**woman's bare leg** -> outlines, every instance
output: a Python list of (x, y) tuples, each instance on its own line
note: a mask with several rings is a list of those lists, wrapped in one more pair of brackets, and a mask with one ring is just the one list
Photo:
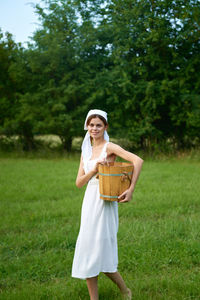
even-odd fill
[(90, 300), (97, 300), (99, 299), (98, 294), (98, 276), (90, 278), (88, 278), (86, 280), (89, 293), (90, 297)]
[(128, 288), (127, 287), (122, 277), (119, 272), (109, 273), (105, 272), (107, 273), (103, 273), (112, 280), (119, 288), (122, 294), (122, 295), (127, 296), (127, 299), (132, 299), (132, 294), (130, 289)]

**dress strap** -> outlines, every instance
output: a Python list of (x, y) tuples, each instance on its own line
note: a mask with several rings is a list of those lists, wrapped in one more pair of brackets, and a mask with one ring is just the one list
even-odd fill
[(102, 158), (106, 158), (107, 156), (107, 151), (106, 153), (107, 147), (107, 146), (109, 142), (106, 142), (104, 146), (103, 147), (101, 155)]

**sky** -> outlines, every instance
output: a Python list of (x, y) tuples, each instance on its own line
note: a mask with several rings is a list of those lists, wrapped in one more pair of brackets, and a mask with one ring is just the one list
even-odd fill
[(37, 16), (34, 12), (34, 8), (29, 4), (32, 3), (36, 4), (41, 2), (39, 0), (0, 0), (0, 27), (4, 34), (7, 31), (13, 35), (14, 41), (18, 43), (21, 42), (25, 47), (27, 41), (30, 41), (29, 36), (32, 36), (32, 34), (39, 26), (39, 22)]

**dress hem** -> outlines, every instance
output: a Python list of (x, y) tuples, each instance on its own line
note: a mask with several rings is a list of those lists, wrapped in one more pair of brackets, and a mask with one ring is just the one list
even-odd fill
[(110, 271), (104, 270), (100, 271), (97, 273), (93, 275), (86, 276), (82, 276), (78, 275), (80, 276), (76, 275), (78, 276), (74, 275), (71, 275), (71, 277), (80, 279), (84, 280), (88, 278), (96, 277), (97, 276), (101, 273), (113, 273), (117, 272), (117, 267), (114, 271)]

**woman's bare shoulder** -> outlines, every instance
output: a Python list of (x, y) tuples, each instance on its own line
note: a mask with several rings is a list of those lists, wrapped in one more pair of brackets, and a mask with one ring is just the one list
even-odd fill
[(114, 151), (117, 149), (120, 149), (121, 147), (119, 145), (112, 142), (109, 142), (107, 146), (107, 150), (112, 153)]
[(122, 158), (128, 161), (136, 162), (139, 161), (143, 161), (140, 157), (133, 153), (126, 150), (117, 144), (110, 142), (108, 145), (107, 151), (109, 155), (111, 155), (113, 154)]

